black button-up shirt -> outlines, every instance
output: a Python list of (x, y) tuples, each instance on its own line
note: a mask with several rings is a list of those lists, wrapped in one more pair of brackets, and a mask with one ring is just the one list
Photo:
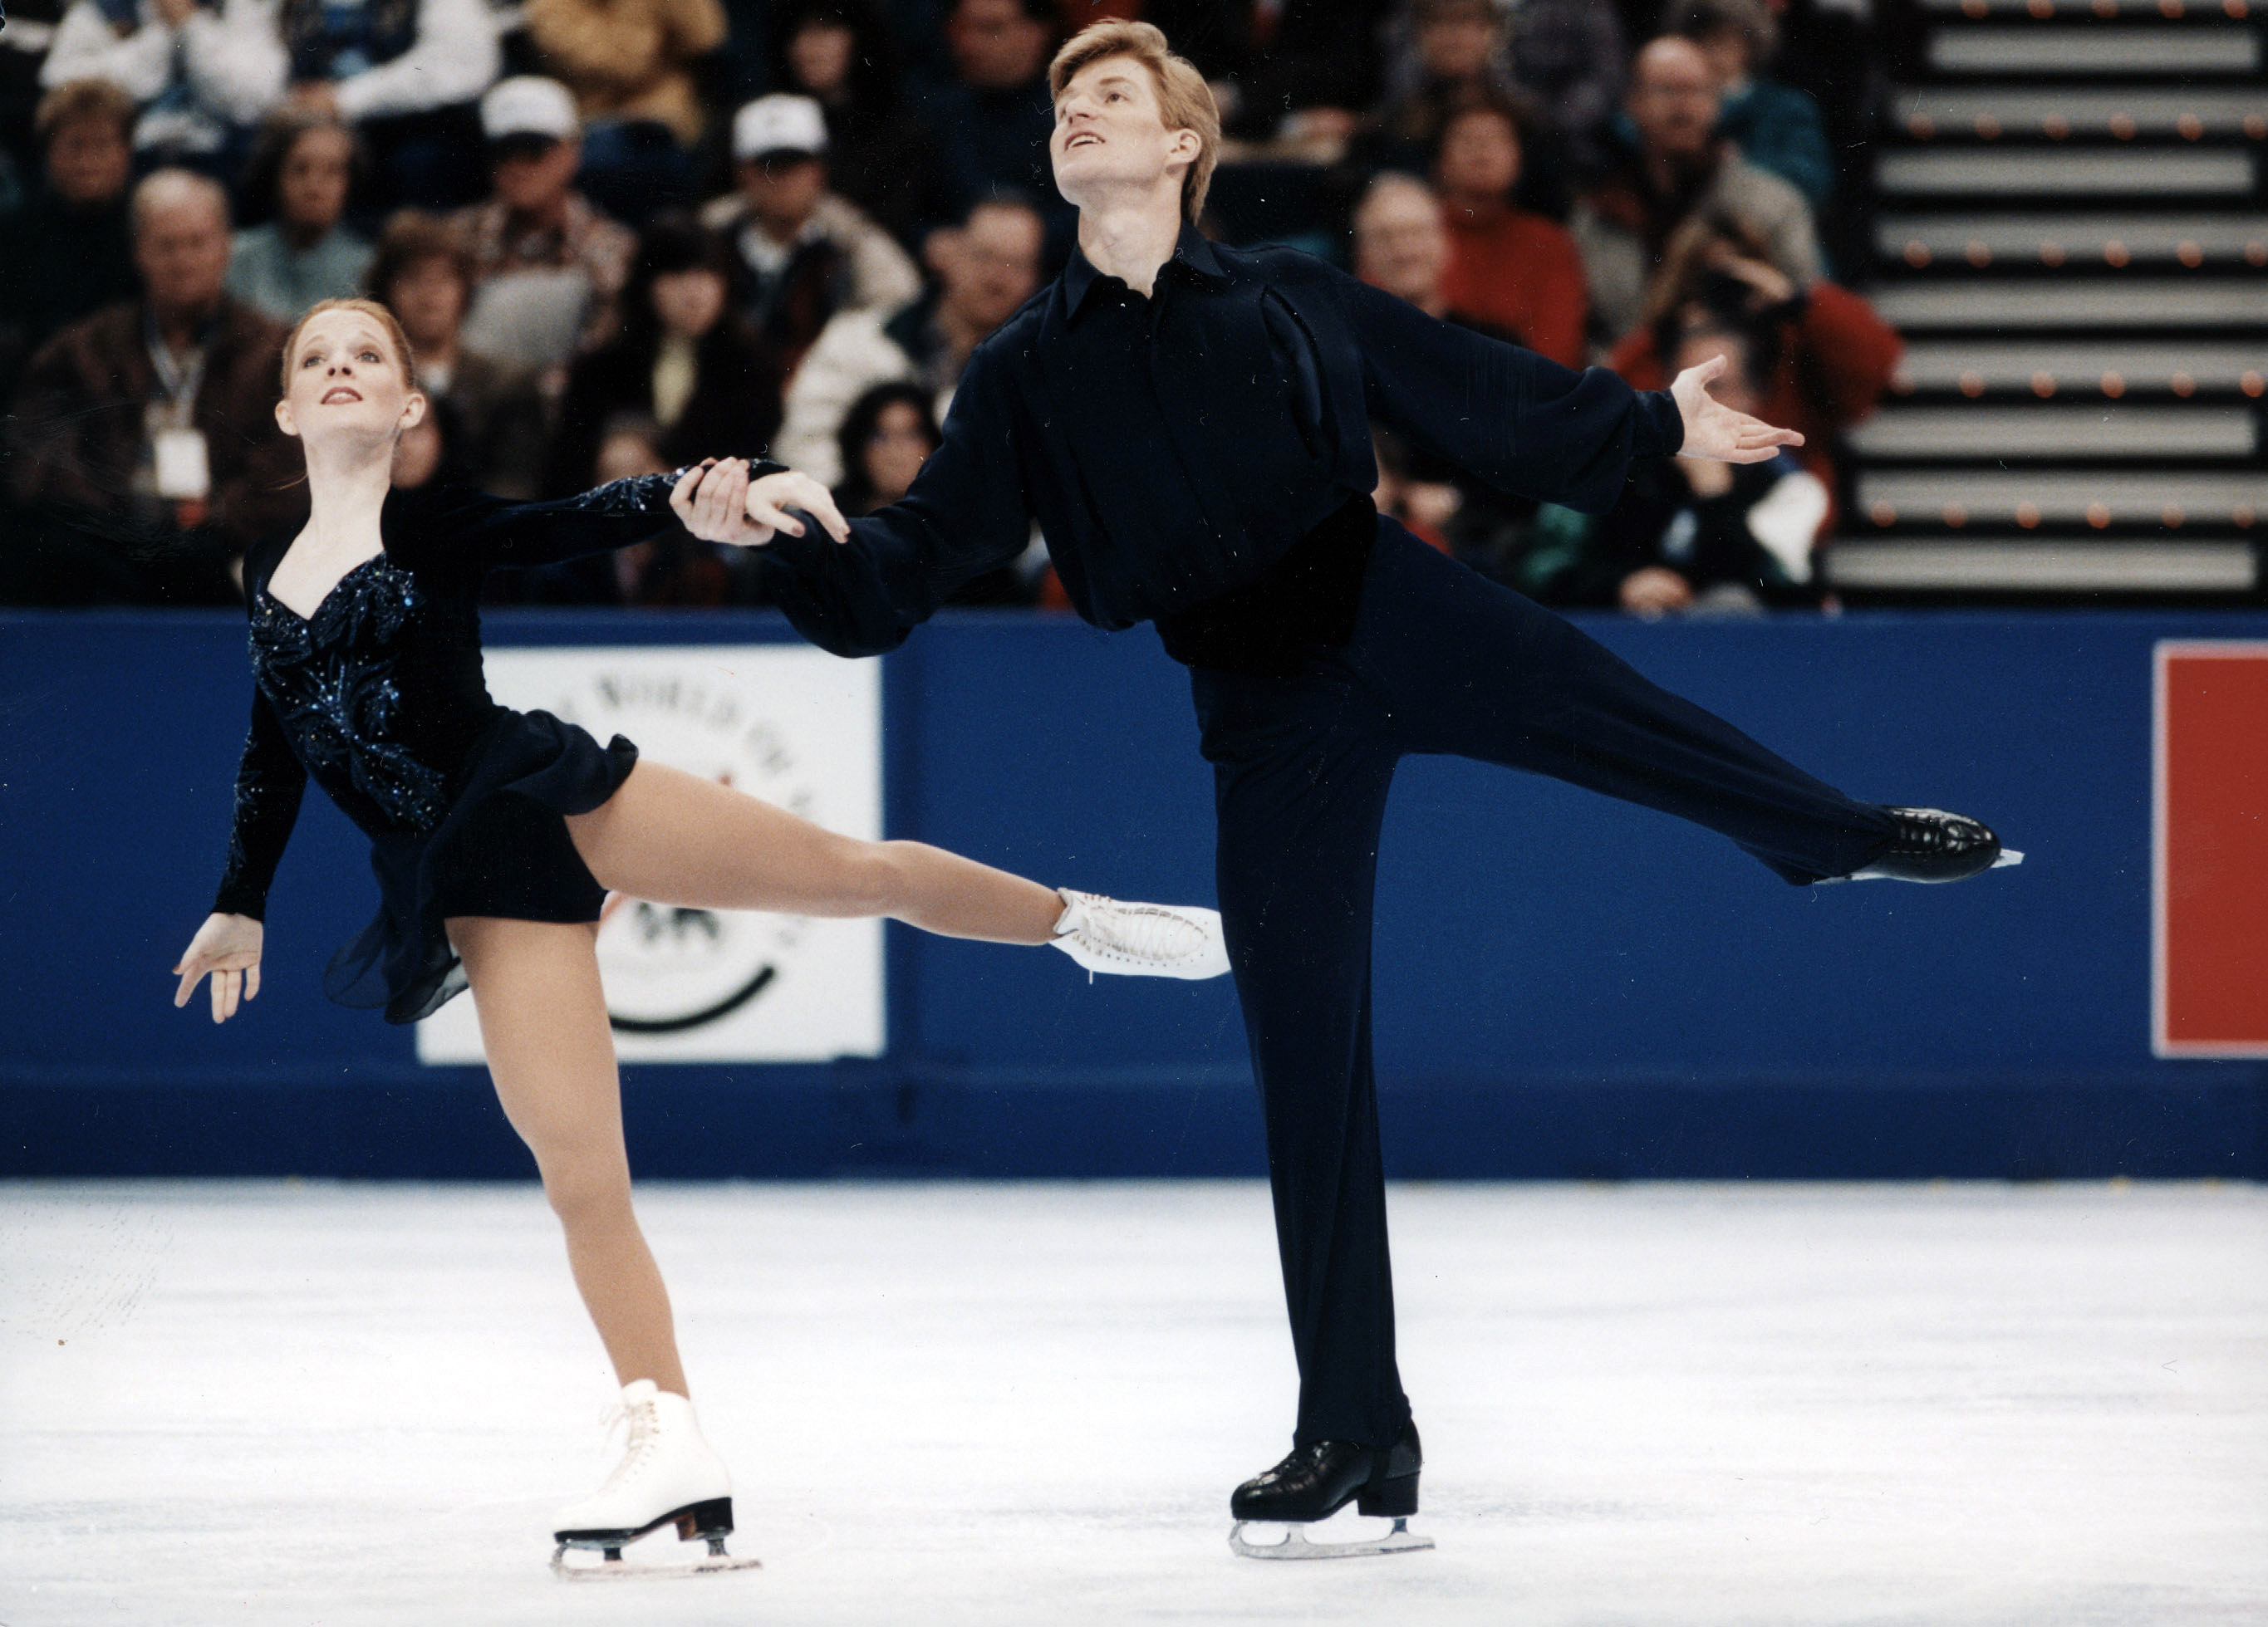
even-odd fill
[(1174, 619), (1259, 580), (1302, 540), (1377, 483), (1368, 424), (1373, 417), (1486, 482), (1521, 495), (1596, 512), (1612, 506), (1632, 458), (1675, 453), (1683, 423), (1665, 393), (1639, 394), (1602, 368), (1574, 372), (1534, 353), (1447, 324), (1295, 250), (1221, 248), (1187, 228), (1146, 300), (1075, 253), (1067, 269), (976, 350), (955, 395), (940, 444), (903, 500), (853, 523), (850, 542), (779, 535), (770, 547), (778, 600), (807, 638), (843, 655), (893, 649), (960, 584), (1015, 556), (1036, 519), (1068, 594), (1083, 617), (1106, 629)]

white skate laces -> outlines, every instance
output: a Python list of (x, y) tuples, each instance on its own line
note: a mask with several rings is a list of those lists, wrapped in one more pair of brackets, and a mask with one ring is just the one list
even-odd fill
[(1055, 928), (1054, 945), (1094, 975), (1096, 972), (1199, 980), (1222, 975), (1230, 969), (1219, 912), (1204, 908), (1119, 902), (1105, 896), (1058, 888), (1066, 906)]
[(681, 1540), (708, 1539), (711, 1557), (695, 1569), (738, 1567), (724, 1554), (723, 1539), (733, 1528), (730, 1476), (723, 1463), (702, 1436), (688, 1398), (659, 1388), (650, 1380), (639, 1380), (624, 1388), (620, 1403), (607, 1411), (608, 1423), (622, 1426), (622, 1452), (597, 1491), (559, 1510), (555, 1520), (555, 1571), (579, 1579), (606, 1570), (567, 1566), (563, 1562), (569, 1549), (601, 1550), (608, 1565), (619, 1566), (623, 1546), (673, 1521)]

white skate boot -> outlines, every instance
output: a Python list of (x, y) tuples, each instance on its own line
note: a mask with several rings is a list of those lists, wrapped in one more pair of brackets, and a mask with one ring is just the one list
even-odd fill
[[(556, 1575), (573, 1580), (680, 1575), (757, 1567), (759, 1560), (735, 1560), (725, 1553), (725, 1539), (733, 1529), (730, 1478), (725, 1467), (701, 1434), (688, 1398), (659, 1389), (652, 1380), (639, 1380), (624, 1388), (619, 1405), (608, 1413), (627, 1432), (622, 1454), (597, 1491), (560, 1510), (555, 1519), (556, 1548), (551, 1564)], [(692, 1564), (629, 1564), (621, 1557), (624, 1546), (674, 1520), (681, 1541), (706, 1540), (709, 1555)], [(570, 1564), (569, 1550), (600, 1551), (599, 1564)]]
[(1097, 972), (1197, 980), (1219, 976), (1230, 970), (1219, 913), (1210, 909), (1119, 902), (1100, 895), (1058, 888), (1066, 906), (1056, 926), (1053, 944), (1093, 975)]

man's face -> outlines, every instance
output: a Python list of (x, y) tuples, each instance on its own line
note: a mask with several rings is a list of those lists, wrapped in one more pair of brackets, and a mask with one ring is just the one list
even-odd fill
[(1694, 157), (1708, 150), (1719, 109), (1716, 80), (1708, 59), (1697, 46), (1683, 39), (1666, 38), (1651, 42), (1637, 58), (1627, 107), (1650, 156), (1670, 158)]
[(324, 125), (309, 130), (294, 142), (282, 166), (278, 183), (280, 212), (288, 222), (318, 232), (328, 232), (344, 212), (350, 180), (352, 141), (345, 130)]
[(1519, 179), (1521, 155), (1517, 136), (1508, 120), (1493, 111), (1476, 110), (1455, 118), (1445, 130), (1437, 166), (1437, 179), (1444, 192), (1454, 197), (1503, 199)]
[(1021, 207), (998, 207), (976, 210), (961, 235), (956, 252), (946, 261), (943, 272), (944, 298), (960, 319), (980, 334), (990, 334), (1028, 298), (1037, 287), (1043, 230), (1035, 213)]
[(49, 184), (59, 196), (76, 206), (92, 206), (114, 201), (125, 188), (130, 172), (131, 151), (127, 131), (120, 122), (104, 115), (70, 119), (56, 128), (51, 136), (45, 158)]
[(563, 204), (580, 165), (580, 141), (515, 136), (498, 144), (493, 151), (494, 196), (515, 214), (547, 217)]
[(796, 87), (806, 94), (827, 101), (847, 85), (856, 42), (852, 30), (843, 24), (821, 19), (806, 23), (790, 42), (787, 54), (791, 69), (798, 83)]
[(430, 255), (406, 265), (385, 291), (384, 295), (414, 347), (422, 352), (429, 349), (445, 350), (453, 342), (466, 305), (467, 291), (454, 261), (444, 255)]
[(135, 234), (135, 260), (151, 303), (161, 315), (202, 313), (220, 299), (232, 247), (226, 215), (218, 202), (200, 193), (188, 193), (155, 202), (143, 210)]
[(949, 23), (949, 39), (960, 78), (979, 89), (1012, 89), (1028, 83), (1043, 71), (1051, 39), (1046, 26), (1027, 17), (1018, 0), (961, 0)]
[(1496, 27), (1486, 13), (1477, 9), (1471, 12), (1453, 13), (1420, 24), (1417, 35), (1418, 52), (1425, 72), (1437, 79), (1468, 80), (1482, 76), (1496, 41)]
[(1107, 183), (1153, 183), (1173, 163), (1195, 161), (1197, 143), (1194, 132), (1168, 130), (1163, 122), (1155, 85), (1146, 67), (1131, 57), (1105, 57), (1087, 65), (1074, 75), (1057, 100), (1049, 151), (1057, 188), (1069, 202), (1082, 206)]
[(1364, 202), (1355, 219), (1356, 273), (1362, 281), (1424, 307), (1436, 304), (1450, 250), (1437, 203), (1418, 186), (1387, 183), (1376, 188)]
[(826, 188), (827, 169), (823, 159), (804, 152), (780, 151), (742, 161), (739, 166), (740, 187), (752, 210), (763, 223), (797, 231), (810, 217)]

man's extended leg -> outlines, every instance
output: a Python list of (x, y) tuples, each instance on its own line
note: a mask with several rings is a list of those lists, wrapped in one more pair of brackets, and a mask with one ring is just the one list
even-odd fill
[(1207, 757), (1216, 764), (1219, 898), (1265, 1119), (1282, 1268), (1301, 1385), (1295, 1443), (1331, 1440), (1387, 1447), (1409, 1418), (1394, 1359), (1394, 1325), (1370, 1032), (1370, 938), (1378, 837), (1395, 758), (1374, 698), (1352, 681), (1322, 684), (1197, 673), (1195, 681)]
[(1705, 710), (1655, 685), (1566, 621), (1440, 555), (1393, 525), (1381, 526), (1353, 653), (1394, 700), (1410, 750), (1465, 755), (1549, 776), (1691, 821), (1725, 835), (1789, 881), (1801, 883), (1845, 875), (1871, 862), (1894, 840), (1897, 824), (1881, 808), (1853, 799), (1790, 764)]

